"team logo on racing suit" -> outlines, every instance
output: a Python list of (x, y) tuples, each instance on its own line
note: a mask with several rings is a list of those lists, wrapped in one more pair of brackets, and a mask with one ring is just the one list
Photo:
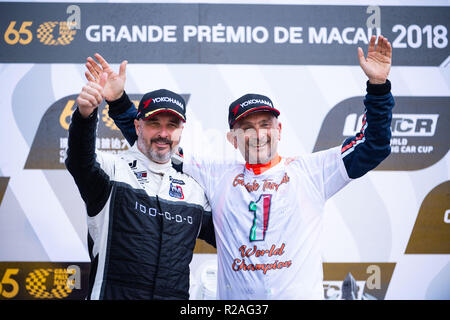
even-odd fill
[(147, 171), (140, 171), (138, 172), (134, 172), (135, 175), (138, 181), (142, 184), (146, 183), (148, 181), (147, 178)]
[(146, 170), (138, 171), (137, 160), (133, 160), (133, 161), (128, 163), (129, 166), (135, 175), (139, 183), (142, 185), (148, 182), (148, 174)]
[(137, 167), (137, 160), (133, 160), (133, 161), (128, 163), (128, 164), (130, 168), (130, 169), (135, 170)]
[(170, 181), (169, 194), (170, 196), (179, 199), (184, 199), (184, 194), (182, 188), (179, 184), (184, 185), (185, 183), (185, 182), (181, 180), (175, 179), (170, 176), (169, 178), (171, 182)]

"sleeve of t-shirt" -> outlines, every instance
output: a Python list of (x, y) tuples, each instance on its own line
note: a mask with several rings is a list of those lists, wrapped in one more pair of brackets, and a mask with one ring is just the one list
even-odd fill
[(348, 175), (342, 158), (340, 146), (333, 148), (313, 153), (303, 157), (296, 161), (305, 172), (325, 202), (327, 200), (345, 186), (352, 180)]
[(371, 84), (367, 80), (367, 94), (364, 100), (365, 110), (362, 122), (362, 128), (355, 136), (347, 138), (342, 145), (341, 152), (344, 163), (349, 176), (353, 179), (361, 177), (378, 166), (383, 160), (387, 158), (391, 151), (390, 143), (391, 137), (391, 132), (392, 110), (395, 104), (394, 98), (391, 93), (391, 84), (388, 79), (384, 84)]
[(188, 153), (183, 155), (183, 173), (191, 176), (205, 191), (207, 197), (210, 198), (211, 181), (214, 176), (212, 171), (213, 165), (213, 161), (206, 159), (198, 159), (195, 155)]

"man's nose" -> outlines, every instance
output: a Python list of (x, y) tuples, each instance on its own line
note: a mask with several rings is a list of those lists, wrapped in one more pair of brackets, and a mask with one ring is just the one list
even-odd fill
[(266, 139), (269, 132), (269, 130), (265, 128), (256, 128), (256, 133), (258, 140), (262, 140)]
[(251, 128), (244, 131), (244, 135), (245, 139), (252, 140), (257, 139), (258, 135), (257, 129), (253, 128)]
[(161, 126), (160, 128), (159, 135), (163, 138), (168, 138), (169, 136), (169, 132), (167, 127), (165, 126)]

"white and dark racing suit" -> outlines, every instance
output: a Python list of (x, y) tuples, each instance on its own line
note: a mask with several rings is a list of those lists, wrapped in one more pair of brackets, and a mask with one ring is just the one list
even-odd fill
[(119, 156), (95, 151), (97, 116), (97, 110), (89, 118), (83, 119), (77, 108), (73, 113), (69, 133), (66, 167), (73, 177), (86, 204), (88, 219), (88, 246), (91, 259), (91, 269), (88, 299), (189, 299), (189, 268), (197, 236), (215, 246), (214, 229), (212, 223), (210, 208), (203, 190), (193, 179), (180, 171), (170, 162), (161, 165), (151, 161), (134, 146)]

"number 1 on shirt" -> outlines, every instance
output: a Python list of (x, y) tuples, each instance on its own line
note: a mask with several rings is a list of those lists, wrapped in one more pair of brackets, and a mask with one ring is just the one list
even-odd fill
[(272, 195), (268, 194), (264, 194), (266, 195), (261, 195), (257, 201), (251, 201), (249, 205), (249, 211), (254, 214), (253, 224), (250, 231), (250, 241), (263, 241), (265, 237), (266, 229), (267, 231), (270, 209), (271, 199)]

